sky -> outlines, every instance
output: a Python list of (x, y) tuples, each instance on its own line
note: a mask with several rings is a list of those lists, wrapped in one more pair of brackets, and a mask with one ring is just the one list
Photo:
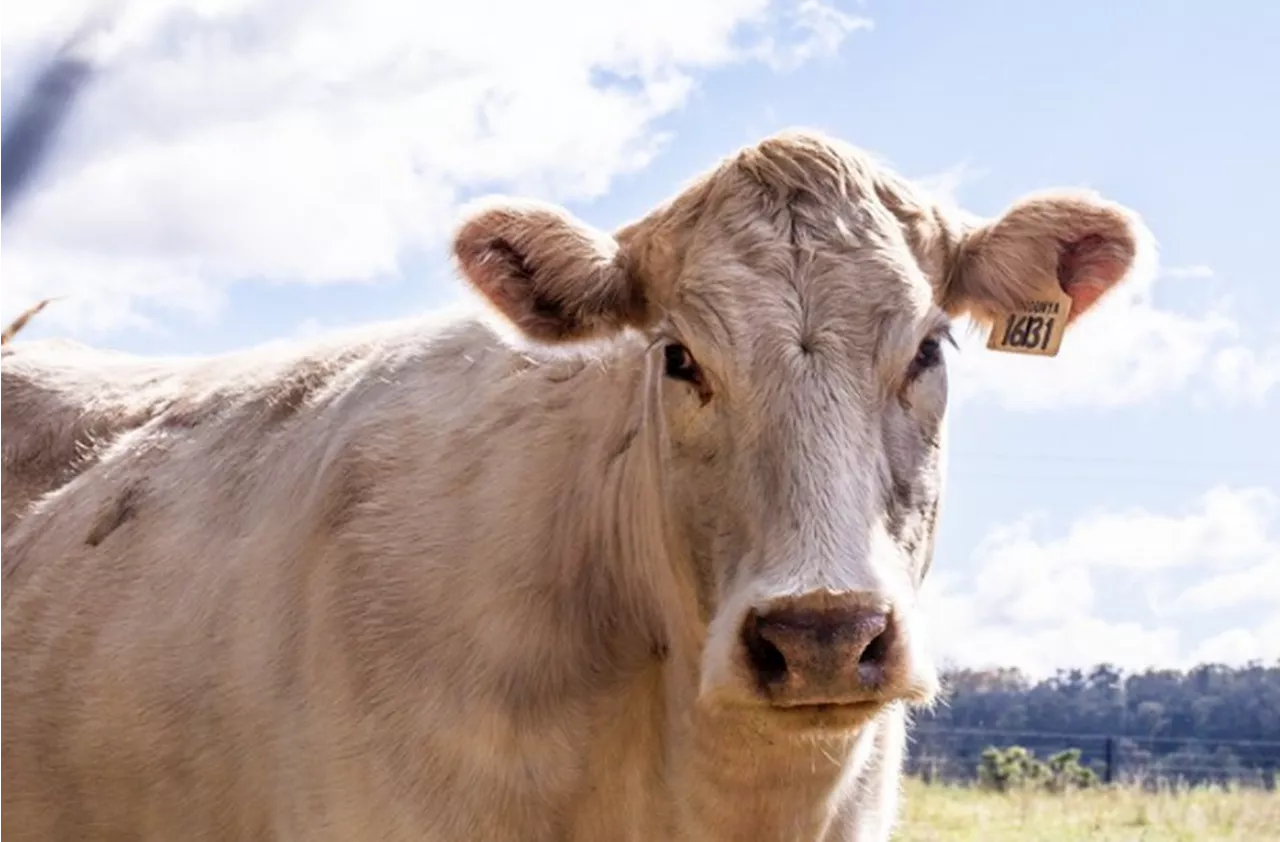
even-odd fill
[[(1264, 103), (1280, 101), (1280, 4), (1078, 0), (1073, 4), (864, 0), (574, 0), (413, 3), (382, 0), (125, 0), (119, 26), (97, 48), (105, 71), (85, 93), (32, 193), (5, 224), (0, 316), (5, 322), (45, 295), (65, 295), (31, 322), (18, 341), (56, 335), (137, 353), (208, 354), (428, 311), (470, 295), (454, 274), (444, 246), (461, 203), (493, 191), (552, 200), (605, 230), (636, 218), (733, 150), (786, 127), (817, 127), (873, 152), (899, 171), (977, 213), (994, 216), (1023, 193), (1048, 187), (1090, 187), (1139, 211), (1159, 241), (1159, 271), (1106, 299), (1048, 360), (987, 352), (973, 335), (951, 356), (950, 464), (935, 561), (922, 597), (939, 658), (947, 665), (1019, 667), (1034, 675), (1105, 661), (1127, 669), (1280, 659), (1280, 303), (1271, 239), (1280, 229), (1280, 113)], [(83, 0), (0, 0), (1, 121), (38, 66), (86, 10)]]

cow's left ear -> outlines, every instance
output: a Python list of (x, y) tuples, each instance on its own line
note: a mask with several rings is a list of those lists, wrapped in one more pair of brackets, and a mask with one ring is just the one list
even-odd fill
[(556, 206), (539, 202), (498, 197), (475, 201), (464, 213), (466, 218), (453, 237), (453, 253), (466, 279), (530, 339), (549, 343), (588, 339), (647, 322), (652, 312), (645, 289), (613, 237), (582, 222)]
[(1088, 191), (1052, 191), (1025, 196), (997, 219), (971, 227), (963, 237), (940, 296), (942, 305), (951, 315), (967, 314), (978, 322), (991, 323), (998, 313), (1017, 309), (1055, 279), (1072, 299), (1068, 325), (1124, 280), (1144, 269), (1154, 258), (1154, 240), (1137, 213)]

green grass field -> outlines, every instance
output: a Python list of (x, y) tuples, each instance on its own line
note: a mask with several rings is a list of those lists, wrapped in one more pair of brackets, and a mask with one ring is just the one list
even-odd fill
[(901, 842), (1051, 842), (1121, 842), (1214, 842), (1219, 839), (1246, 842), (1280, 841), (1280, 793), (1243, 789), (1232, 791), (1202, 789), (1180, 792), (1146, 793), (1136, 789), (1113, 788), (1081, 791), (1060, 795), (1033, 792), (1002, 794), (955, 786), (930, 785), (911, 778), (905, 784), (903, 817), (895, 838)]

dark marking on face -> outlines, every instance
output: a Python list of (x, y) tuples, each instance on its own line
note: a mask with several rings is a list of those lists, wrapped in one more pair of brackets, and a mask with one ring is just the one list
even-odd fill
[(127, 522), (135, 517), (142, 496), (140, 486), (128, 486), (102, 511), (85, 540), (88, 546), (97, 547), (112, 533)]
[(902, 540), (908, 514), (911, 512), (914, 501), (914, 493), (910, 484), (899, 477), (894, 476), (891, 482), (891, 492), (886, 496), (885, 503), (887, 528), (889, 532), (895, 539)]
[(897, 504), (905, 509), (911, 508), (914, 498), (913, 489), (909, 483), (899, 478), (894, 478), (893, 485), (893, 496)]
[[(927, 539), (933, 535), (936, 527), (939, 509), (939, 499), (935, 496), (929, 503), (922, 516), (922, 525), (921, 534)], [(921, 565), (917, 578), (917, 584), (922, 583), (931, 566), (932, 560), (931, 553), (927, 553), (927, 557), (920, 559)], [(911, 559), (916, 560), (914, 553)]]
[(633, 427), (627, 431), (619, 442), (609, 454), (608, 461), (610, 464), (627, 452), (638, 435), (639, 431), (639, 427)]

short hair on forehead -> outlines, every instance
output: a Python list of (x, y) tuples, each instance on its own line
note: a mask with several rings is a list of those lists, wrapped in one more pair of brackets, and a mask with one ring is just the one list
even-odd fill
[[(932, 199), (871, 152), (813, 130), (791, 128), (735, 152), (676, 199), (669, 211), (685, 222), (708, 213), (715, 215), (726, 202), (735, 203), (743, 199), (744, 180), (778, 202), (773, 207), (807, 215), (816, 208), (842, 208), (865, 222), (868, 214), (900, 229), (913, 251), (921, 244), (917, 242), (924, 226), (946, 239), (947, 232), (940, 226), (928, 225), (935, 210)], [(944, 249), (949, 252), (954, 244), (944, 243)]]
[(624, 227), (619, 233), (624, 240), (630, 231), (640, 228), (657, 229), (654, 233), (666, 233), (685, 228), (696, 218), (728, 198), (739, 198), (744, 178), (780, 198), (804, 197), (825, 202), (877, 199), (899, 219), (924, 215), (928, 206), (914, 187), (871, 153), (844, 141), (811, 130), (791, 129), (768, 137), (756, 144), (742, 148), (696, 179), (646, 218)]
[(847, 143), (812, 132), (793, 130), (772, 136), (754, 146), (743, 149), (727, 162), (729, 168), (747, 176), (767, 189), (784, 194), (800, 194), (823, 200), (851, 200), (877, 193), (875, 173), (879, 167), (869, 154)]
[[(741, 250), (747, 266), (764, 269), (771, 281), (754, 276), (747, 285), (725, 281), (733, 275), (680, 273), (673, 286), (682, 314), (677, 321), (717, 337), (719, 347), (734, 347), (739, 327), (752, 343), (759, 342), (761, 329), (783, 342), (790, 340), (805, 351), (826, 345), (821, 335), (857, 336), (875, 360), (909, 356), (922, 339), (950, 323), (945, 314), (933, 303), (930, 280), (923, 274), (906, 238), (899, 239), (899, 219), (882, 201), (862, 159), (802, 138), (799, 145), (777, 144), (778, 155), (745, 155), (729, 160), (715, 173), (722, 178), (700, 202), (701, 232), (716, 231), (709, 240), (695, 234), (685, 244), (697, 250), (698, 258), (722, 267), (723, 249)], [(743, 211), (754, 207), (759, 191), (773, 199), (749, 227)], [(772, 236), (758, 226), (791, 226), (792, 242)], [(836, 233), (845, 221), (859, 230)], [(804, 242), (793, 239), (796, 231), (809, 232)], [(819, 207), (832, 209), (833, 216), (815, 212)]]
[[(876, 218), (901, 234), (918, 261), (924, 255), (917, 241), (932, 213), (930, 199), (872, 154), (853, 145), (812, 130), (794, 129), (775, 134), (727, 156), (716, 166), (685, 185), (680, 192), (642, 218), (620, 228), (614, 235), (624, 246), (633, 269), (643, 272), (654, 289), (672, 291), (677, 287), (689, 251), (710, 227), (721, 227), (726, 221), (740, 232), (750, 220), (771, 219), (821, 231), (832, 225), (858, 237), (881, 227), (869, 222)], [(832, 209), (834, 216), (822, 219), (814, 217), (818, 209)], [(765, 216), (745, 215), (745, 206), (756, 206)], [(927, 277), (937, 267), (920, 265)]]
[(908, 226), (930, 216), (932, 200), (875, 154), (847, 142), (812, 130), (793, 129), (779, 133), (741, 150), (725, 162), (711, 177), (726, 177), (730, 172), (747, 177), (769, 192), (792, 198), (800, 196), (819, 202), (878, 202), (901, 224)]

